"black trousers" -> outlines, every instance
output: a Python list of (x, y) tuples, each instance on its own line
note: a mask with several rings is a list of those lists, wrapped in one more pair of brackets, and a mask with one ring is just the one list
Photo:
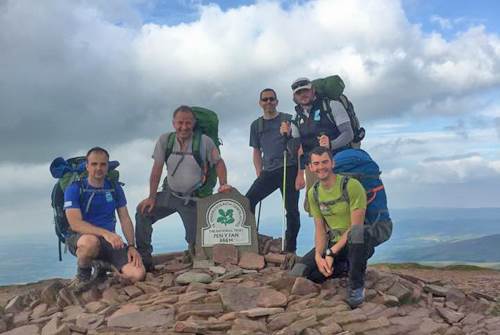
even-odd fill
[[(305, 255), (302, 258), (299, 263), (304, 264), (306, 267), (303, 274), (305, 277), (317, 283), (321, 283), (331, 278), (335, 278), (341, 276), (347, 272), (349, 278), (349, 282), (352, 289), (356, 289), (364, 286), (365, 274), (368, 260), (374, 253), (374, 247), (376, 244), (367, 230), (364, 230), (364, 243), (352, 243), (349, 237), (348, 242), (338, 255), (334, 258), (333, 271), (333, 275), (329, 277), (325, 277), (318, 269), (315, 259), (315, 247)], [(331, 248), (332, 244), (329, 245)]]
[[(300, 228), (300, 216), (298, 208), (299, 191), (295, 190), (295, 181), (297, 174), (297, 166), (288, 166), (286, 172), (286, 195), (285, 202), (287, 225), (285, 237), (285, 250), (291, 252), (295, 252), (297, 236)], [(254, 182), (248, 191), (246, 195), (250, 202), (251, 211), (255, 214), (255, 206), (263, 199), (279, 188), (283, 196), (283, 167), (272, 171), (262, 171), (259, 177)]]

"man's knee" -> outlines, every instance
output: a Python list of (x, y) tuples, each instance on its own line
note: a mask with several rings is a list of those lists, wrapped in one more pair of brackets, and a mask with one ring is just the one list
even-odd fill
[(77, 256), (79, 257), (92, 258), (97, 256), (99, 252), (100, 244), (99, 238), (97, 236), (88, 234), (84, 234), (78, 239), (77, 246)]
[(135, 283), (136, 282), (141, 281), (144, 279), (146, 272), (144, 266), (137, 267), (130, 263), (129, 263), (122, 267), (122, 273), (123, 277), (124, 277)]
[(364, 226), (359, 224), (357, 224), (351, 226), (351, 230), (349, 233), (349, 238), (348, 240), (350, 244), (363, 244), (365, 241), (365, 237)]

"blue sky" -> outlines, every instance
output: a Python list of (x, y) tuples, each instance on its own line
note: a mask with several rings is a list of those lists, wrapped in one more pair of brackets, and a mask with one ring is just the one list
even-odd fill
[[(278, 93), (279, 109), (284, 112), (294, 111), (289, 85), (298, 76), (315, 78), (339, 73), (346, 83), (346, 90), (367, 133), (363, 146), (381, 166), (391, 207), (495, 207), (500, 196), (500, 159), (498, 153), (500, 134), (500, 29), (496, 16), (500, 5), (493, 1), (435, 1), (401, 0), (344, 1), (328, 0), (306, 1), (170, 1), (136, 0), (62, 1), (9, 0), (0, 3), (0, 145), (3, 154), (0, 160), (0, 222), (19, 222), (3, 232), (15, 233), (40, 227), (39, 221), (51, 222), (48, 194), (54, 182), (48, 173), (48, 164), (57, 156), (68, 157), (86, 152), (89, 147), (100, 145), (108, 148), (113, 159), (119, 160), (131, 211), (146, 194), (153, 147), (159, 135), (170, 130), (171, 111), (180, 104), (201, 105), (217, 111), (221, 119), (222, 153), (229, 170), (229, 181), (244, 194), (255, 177), (248, 142), (249, 124), (262, 113), (257, 102), (260, 89), (273, 86)], [(266, 208), (280, 208), (279, 196), (275, 194), (266, 203)]]

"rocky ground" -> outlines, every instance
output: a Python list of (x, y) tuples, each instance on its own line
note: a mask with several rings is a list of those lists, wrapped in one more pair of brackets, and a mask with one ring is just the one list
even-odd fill
[(500, 334), (500, 308), (497, 291), (500, 275), (494, 271), (450, 271), (399, 269), (393, 270), (387, 267), (372, 267), (367, 270), (366, 301), (359, 309), (351, 310), (344, 301), (346, 278), (330, 280), (321, 286), (302, 278), (291, 278), (280, 267), (286, 257), (278, 253), (280, 241), (266, 241), (262, 252), (265, 256), (249, 253), (239, 254), (233, 246), (217, 246), (214, 250), (215, 265), (205, 262), (187, 263), (182, 253), (164, 255), (158, 260), (157, 272), (148, 275), (145, 281), (131, 285), (113, 277), (78, 296), (66, 289), (67, 280), (54, 280), (26, 286), (14, 286), (0, 290), (0, 295), (5, 301), (0, 308), (0, 334), (42, 335), (121, 334), (293, 334), (367, 334), (376, 335), (405, 334), (409, 335), (426, 334)]

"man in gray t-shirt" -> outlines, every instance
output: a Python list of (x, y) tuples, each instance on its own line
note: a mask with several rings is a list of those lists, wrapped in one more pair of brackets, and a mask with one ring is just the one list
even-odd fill
[[(209, 166), (214, 166), (219, 180), (219, 192), (225, 192), (230, 190), (231, 186), (227, 184), (227, 172), (225, 164), (220, 156), (219, 152), (212, 139), (205, 135), (201, 135), (199, 150), (202, 162), (206, 162), (205, 166), (200, 166), (193, 155), (193, 131), (196, 120), (193, 112), (189, 106), (180, 106), (174, 111), (172, 124), (175, 130), (175, 141), (171, 153), (165, 161), (169, 133), (162, 134), (157, 142), (152, 156), (154, 160), (149, 182), (149, 196), (138, 205), (136, 216), (136, 235), (137, 247), (147, 271), (151, 271), (153, 267), (151, 254), (153, 250), (151, 243), (152, 227), (153, 223), (176, 212), (181, 216), (186, 232), (185, 238), (188, 243), (190, 252), (194, 253), (196, 234), (196, 200), (195, 191), (204, 183)], [(163, 191), (157, 193), (164, 165), (166, 165), (167, 173), (167, 179)]]
[[(260, 92), (259, 104), (263, 111), (263, 115), (253, 122), (250, 128), (250, 145), (253, 149), (253, 161), (257, 177), (245, 196), (250, 200), (251, 211), (255, 213), (255, 207), (257, 203), (278, 189), (283, 193), (284, 153), (287, 147), (288, 137), (284, 130), (286, 123), (290, 122), (292, 115), (278, 112), (276, 109), (278, 102), (275, 91), (269, 87)], [(296, 241), (300, 226), (300, 218), (298, 208), (299, 193), (296, 189), (295, 184), (297, 173), (297, 165), (296, 155), (291, 155), (287, 152), (285, 201), (287, 224), (285, 240), (285, 251), (296, 252)]]

